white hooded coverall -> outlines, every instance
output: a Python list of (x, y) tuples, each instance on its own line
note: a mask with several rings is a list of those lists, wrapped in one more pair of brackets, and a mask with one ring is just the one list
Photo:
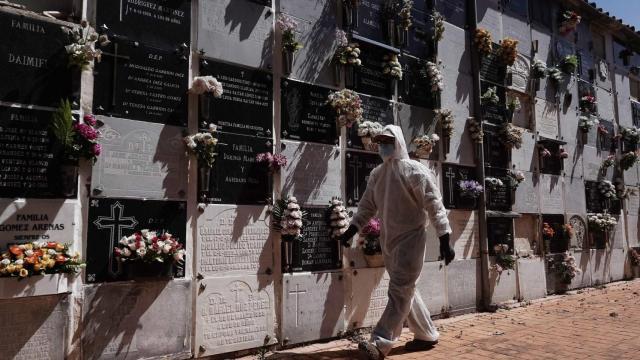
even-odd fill
[(428, 215), (439, 237), (451, 232), (445, 208), (432, 171), (421, 163), (410, 159), (401, 129), (393, 125), (388, 125), (383, 132), (395, 135), (395, 152), (391, 157), (387, 158), (371, 172), (366, 189), (359, 203), (357, 214), (353, 217), (352, 224), (360, 230), (376, 215), (381, 219), (380, 243), (386, 268), (390, 277), (388, 296), (388, 303), (372, 335), (371, 341), (385, 356), (391, 351), (393, 344), (400, 335), (405, 318), (416, 339), (428, 341), (436, 341), (439, 335), (421, 298), (415, 287), (423, 266), (427, 238), (426, 229)]

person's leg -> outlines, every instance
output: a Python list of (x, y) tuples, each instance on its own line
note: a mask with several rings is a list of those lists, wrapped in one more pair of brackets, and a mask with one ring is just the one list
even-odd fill
[(431, 318), (430, 314), (421, 297), (418, 290), (416, 290), (413, 299), (410, 311), (407, 318), (409, 328), (414, 334), (415, 339), (431, 342), (434, 342), (438, 340), (439, 334)]
[(404, 285), (395, 283), (391, 277), (388, 293), (388, 302), (386, 307), (372, 334), (371, 341), (380, 351), (385, 357), (391, 350), (396, 340), (401, 334), (403, 324), (410, 311), (415, 285)]

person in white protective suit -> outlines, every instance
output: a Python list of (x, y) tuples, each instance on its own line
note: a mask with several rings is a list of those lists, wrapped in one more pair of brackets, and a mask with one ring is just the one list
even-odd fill
[(379, 153), (384, 161), (371, 172), (366, 188), (350, 226), (340, 240), (345, 247), (351, 247), (351, 238), (376, 215), (381, 219), (381, 228), (380, 243), (386, 268), (390, 278), (388, 294), (388, 303), (368, 342), (361, 342), (358, 347), (372, 360), (383, 359), (391, 350), (395, 341), (401, 333), (405, 318), (415, 338), (404, 346), (407, 351), (427, 350), (437, 344), (439, 334), (432, 321), (429, 313), (415, 287), (423, 266), (427, 238), (426, 229), (428, 218), (440, 237), (440, 255), (447, 265), (456, 256), (449, 243), (450, 227), (433, 172), (418, 161), (410, 160), (401, 129), (393, 125), (389, 125), (373, 140), (379, 144)]

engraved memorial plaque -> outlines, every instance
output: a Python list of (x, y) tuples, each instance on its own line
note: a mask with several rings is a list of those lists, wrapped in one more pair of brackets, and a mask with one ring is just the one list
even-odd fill
[(348, 151), (346, 155), (345, 165), (346, 179), (346, 203), (350, 206), (357, 206), (366, 188), (370, 173), (377, 166), (382, 163), (382, 160), (378, 154), (367, 153), (352, 151)]
[(539, 181), (537, 175), (531, 172), (524, 171), (525, 181), (520, 184), (513, 195), (515, 195), (515, 201), (513, 205), (513, 211), (524, 214), (528, 213), (533, 214), (537, 214), (540, 208), (539, 191)]
[(613, 95), (609, 92), (597, 87), (596, 92), (597, 103), (598, 113), (601, 119), (610, 121), (614, 121), (615, 117), (614, 108), (614, 100)]
[(106, 32), (110, 38), (117, 36), (170, 50), (178, 49), (181, 44), (190, 45), (191, 0), (157, 0), (147, 1), (125, 0), (117, 1), (96, 1), (96, 23), (99, 27), (106, 26)]
[(565, 202), (566, 212), (571, 213), (575, 213), (582, 214), (586, 213), (586, 202), (584, 196), (579, 196), (585, 192), (584, 183), (583, 178), (578, 178), (566, 177), (564, 187), (565, 185)]
[(281, 102), (282, 136), (287, 139), (314, 142), (333, 145), (338, 143), (338, 131), (336, 122), (335, 113), (327, 103), (330, 89), (314, 85), (283, 79), (281, 87)]
[(482, 112), (483, 120), (490, 123), (499, 125), (506, 121), (506, 92), (505, 88), (501, 86), (493, 85), (487, 82), (481, 82), (481, 93), (485, 94), (490, 87), (496, 87), (497, 91), (497, 95), (499, 99), (497, 104), (487, 102), (482, 105)]
[(509, 247), (508, 254), (514, 254), (514, 242), (513, 219), (509, 218), (487, 218), (487, 230), (489, 253), (491, 256), (495, 256), (495, 251), (494, 246), (500, 244), (507, 244)]
[(65, 163), (62, 158), (62, 146), (48, 129), (52, 121), (53, 113), (48, 111), (0, 106), (0, 159), (0, 197), (7, 198), (25, 197), (30, 198), (75, 198), (77, 193), (78, 169), (76, 163)]
[(62, 200), (37, 200), (15, 201), (5, 200), (0, 203), (0, 207), (4, 210), (0, 211), (0, 249), (6, 249), (8, 244), (41, 241), (54, 241), (66, 243), (73, 239), (75, 228), (74, 216), (75, 212), (75, 203), (66, 203)]
[(511, 211), (511, 187), (509, 178), (507, 175), (508, 170), (491, 168), (486, 170), (486, 175), (497, 179), (502, 180), (503, 186), (497, 186), (494, 188), (490, 188), (485, 180), (486, 192), (485, 190), (487, 207), (491, 210), (506, 211)]
[(246, 206), (208, 205), (197, 219), (197, 258), (198, 265), (197, 272), (205, 276), (225, 276), (231, 274), (264, 274), (273, 269), (272, 248), (272, 242), (270, 237), (269, 220), (264, 206)]
[(346, 86), (360, 93), (381, 97), (390, 98), (395, 90), (392, 87), (392, 80), (383, 73), (383, 68), (384, 56), (395, 52), (391, 50), (361, 42), (360, 44), (362, 65), (355, 69), (353, 82), (352, 86)]
[[(475, 167), (460, 166), (452, 164), (442, 164), (442, 193), (444, 206), (448, 209), (465, 209), (474, 210), (477, 206), (477, 199), (472, 198), (462, 195), (459, 186), (459, 182), (463, 180), (474, 180), (478, 181)], [(482, 183), (480, 185), (485, 186)]]
[(431, 23), (429, 19), (430, 15), (422, 11), (417, 11), (415, 5), (411, 12), (412, 20), (412, 24), (408, 32), (408, 44), (403, 48), (403, 52), (421, 59), (431, 58), (434, 54), (434, 46)]
[[(324, 271), (342, 268), (342, 261), (339, 256), (338, 246), (340, 246), (338, 241), (330, 237), (330, 230), (327, 219), (327, 207), (303, 207), (302, 210), (307, 213), (306, 223), (303, 228), (303, 235), (301, 239), (294, 241), (292, 248), (292, 258), (291, 271)], [(282, 253), (284, 257), (285, 252), (283, 249)], [(286, 245), (282, 243), (283, 247)]]
[(589, 52), (584, 50), (579, 50), (577, 56), (578, 54), (578, 75), (582, 80), (590, 82), (594, 81), (595, 79), (596, 66), (593, 57)]
[(218, 133), (219, 137), (217, 148), (218, 154), (210, 175), (209, 194), (206, 201), (211, 203), (222, 204), (254, 205), (267, 203), (267, 198), (271, 197), (271, 177), (263, 166), (255, 162), (257, 153), (272, 152), (272, 146), (269, 140), (265, 139), (225, 133)]
[(494, 84), (503, 85), (505, 84), (505, 80), (507, 67), (502, 61), (499, 56), (500, 45), (493, 43), (493, 53), (482, 56), (480, 66), (480, 76), (482, 80), (490, 82)]
[(182, 58), (172, 50), (162, 50), (142, 45), (136, 45), (126, 41), (115, 41), (104, 51), (101, 62), (95, 65), (94, 92), (93, 106), (95, 114), (100, 114), (136, 120), (181, 126), (186, 126), (187, 120), (187, 99), (189, 64), (187, 58)]
[[(426, 68), (426, 62), (415, 57), (404, 56), (399, 59), (403, 69), (403, 78), (398, 89), (399, 93), (399, 100), (407, 104), (419, 106), (427, 108), (439, 108), (439, 93), (431, 90), (430, 79), (427, 75)], [(442, 71), (441, 66), (437, 67)]]
[[(377, 122), (384, 126), (385, 125), (394, 124), (393, 103), (385, 99), (384, 99), (359, 94), (362, 102), (363, 114), (363, 121)], [(361, 139), (358, 135), (358, 125), (355, 125), (347, 130), (348, 137), (347, 146), (354, 149), (365, 150), (364, 146)]]
[(511, 152), (504, 145), (501, 140), (502, 135), (498, 132), (501, 130), (497, 127), (486, 124), (484, 128), (484, 133), (483, 146), (485, 157), (485, 166), (503, 168), (503, 169), (508, 168), (510, 159)]
[(518, 91), (522, 93), (528, 93), (530, 77), (530, 59), (519, 54), (514, 65), (509, 67), (509, 71), (512, 79), (511, 84), (508, 88)]
[(558, 108), (556, 104), (539, 99), (537, 99), (535, 104), (536, 129), (540, 135), (552, 139), (557, 139), (559, 135), (558, 116)]
[(472, 211), (451, 210), (448, 215), (450, 225), (452, 230), (451, 236), (452, 247), (454, 248), (456, 255), (456, 259), (469, 259), (479, 257), (479, 227), (477, 213)]
[(99, 140), (102, 147), (102, 152), (93, 168), (92, 180), (91, 184), (93, 195), (103, 197), (135, 197), (149, 199), (182, 199), (186, 197), (187, 185), (186, 171), (188, 159), (185, 155), (185, 146), (183, 140), (183, 128), (172, 126), (108, 117), (98, 116), (99, 120), (106, 124), (99, 129), (104, 136)]
[(199, 121), (201, 127), (209, 123), (216, 123), (218, 131), (254, 136), (272, 138), (273, 114), (272, 75), (262, 71), (209, 60), (201, 62), (201, 76), (211, 75), (221, 82), (224, 91), (220, 98), (215, 98), (211, 94), (201, 95), (199, 99)]
[(548, 214), (563, 214), (565, 210), (562, 187), (562, 178), (559, 176), (540, 174), (540, 194), (541, 212)]
[[(152, 231), (167, 232), (171, 233), (176, 240), (184, 245), (186, 240), (186, 202), (146, 200), (89, 198), (88, 239), (86, 254), (86, 283), (126, 280), (123, 267), (115, 258), (113, 251), (122, 237), (132, 235), (136, 232), (145, 229)], [(175, 276), (184, 276), (184, 268), (176, 265), (173, 270)]]
[(466, 28), (467, 20), (467, 0), (435, 0), (435, 6), (436, 10), (442, 14), (447, 22), (461, 28)]
[(385, 25), (383, 22), (383, 7), (386, 0), (372, 0), (368, 1), (363, 1), (359, 2), (358, 13), (358, 21), (353, 28), (352, 33), (362, 37), (376, 42), (383, 43), (387, 42), (386, 30)]
[(73, 68), (68, 67), (68, 56), (64, 47), (70, 43), (69, 36), (60, 24), (3, 12), (0, 12), (0, 57), (3, 76), (0, 82), (0, 101), (53, 107), (57, 107), (61, 99), (67, 99), (71, 102), (77, 102), (79, 98), (79, 86), (73, 86)]
[(346, 273), (347, 287), (346, 319), (349, 329), (359, 328), (373, 326), (378, 322), (387, 304), (388, 300), (389, 277), (384, 268), (366, 268)]

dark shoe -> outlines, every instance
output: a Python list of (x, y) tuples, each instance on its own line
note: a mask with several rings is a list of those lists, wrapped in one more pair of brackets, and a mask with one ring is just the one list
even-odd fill
[(373, 344), (369, 342), (365, 341), (362, 341), (358, 343), (358, 347), (360, 351), (364, 352), (367, 356), (369, 360), (380, 360), (384, 359), (384, 356), (377, 347)]
[(433, 341), (428, 341), (416, 339), (415, 339), (411, 341), (410, 341), (405, 344), (405, 349), (407, 352), (411, 352), (429, 350), (433, 348), (438, 342), (437, 340)]

